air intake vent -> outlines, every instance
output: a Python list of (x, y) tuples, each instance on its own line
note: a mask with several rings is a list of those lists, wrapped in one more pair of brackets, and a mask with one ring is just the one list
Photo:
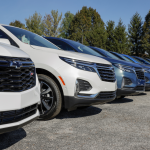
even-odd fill
[(77, 79), (77, 80), (79, 84), (79, 91), (88, 91), (92, 89), (92, 87), (89, 82), (85, 81), (86, 80)]
[(112, 65), (109, 65), (97, 64), (97, 69), (102, 81), (111, 82), (115, 82), (116, 78), (115, 79), (115, 74), (114, 69)]
[(27, 90), (35, 86), (36, 82), (35, 74), (35, 68), (33, 62), (28, 58), (22, 58), (4, 57), (0, 57), (0, 92), (19, 92)]
[(150, 80), (146, 77), (145, 76), (145, 81), (148, 82)]
[(132, 84), (132, 81), (128, 78), (124, 78), (124, 85), (128, 85)]
[(111, 92), (100, 92), (100, 93), (97, 97), (97, 98), (104, 99), (112, 99), (116, 97), (116, 92), (112, 91), (113, 92), (109, 91)]

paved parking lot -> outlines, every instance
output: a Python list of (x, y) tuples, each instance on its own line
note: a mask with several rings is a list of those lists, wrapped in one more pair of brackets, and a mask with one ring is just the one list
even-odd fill
[(137, 150), (143, 150), (150, 149), (150, 92), (148, 92), (137, 96), (130, 96), (123, 99), (113, 101), (113, 102), (103, 105), (99, 105), (90, 107), (86, 109), (78, 110), (70, 112), (63, 110), (60, 115), (56, 118), (52, 120), (46, 121), (36, 121), (18, 130), (13, 132), (0, 135), (0, 149), (21, 150), (49, 150), (47, 149), (56, 150), (80, 150), (84, 149), (89, 150), (110, 150), (122, 150), (120, 149), (126, 150), (130, 149)]

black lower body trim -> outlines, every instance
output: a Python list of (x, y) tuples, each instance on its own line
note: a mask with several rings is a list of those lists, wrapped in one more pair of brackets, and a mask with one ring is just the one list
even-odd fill
[(117, 94), (116, 92), (117, 97), (122, 96), (126, 96), (135, 95), (142, 92), (143, 91), (144, 93), (145, 88), (143, 87), (142, 89), (144, 90), (138, 90), (138, 88), (136, 87), (134, 88), (127, 88), (117, 89)]
[(114, 100), (116, 98), (105, 99), (91, 98), (79, 98), (71, 96), (64, 96), (65, 107), (64, 105), (64, 107), (69, 110), (69, 111), (74, 110), (78, 107), (84, 106), (88, 106), (100, 104), (103, 104)]
[(4, 128), (0, 129), (0, 134), (7, 133), (5, 132), (10, 132), (18, 129), (26, 125), (39, 118), (40, 117), (36, 117), (22, 124), (15, 126)]

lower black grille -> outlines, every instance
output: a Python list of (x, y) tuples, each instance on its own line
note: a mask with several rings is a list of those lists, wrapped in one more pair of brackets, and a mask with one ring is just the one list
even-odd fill
[(19, 92), (24, 91), (31, 88), (35, 86), (36, 82), (35, 75), (35, 68), (33, 62), (29, 59), (24, 58), (20, 58), (6, 57), (0, 57), (0, 92)]
[(115, 78), (115, 74), (114, 69), (112, 65), (107, 65), (97, 64), (97, 69), (102, 81), (110, 82), (114, 82), (116, 79)]
[(132, 84), (132, 81), (128, 78), (124, 78), (124, 85), (128, 85)]
[(5, 124), (16, 122), (20, 121), (31, 116), (35, 114), (37, 110), (37, 104), (34, 104), (34, 105), (18, 110), (7, 111), (1, 112), (0, 113), (0, 125)]
[(140, 79), (144, 80), (145, 79), (144, 72), (141, 70), (136, 70), (136, 74), (138, 79)]
[(79, 91), (88, 91), (92, 89), (92, 87), (89, 82), (85, 81), (86, 80), (77, 79), (77, 80), (79, 84)]
[(116, 97), (116, 92), (112, 91), (114, 92), (100, 92), (100, 93), (97, 97), (97, 98), (104, 99), (112, 99)]
[(146, 83), (146, 87), (150, 87), (150, 83)]
[(133, 89), (139, 91), (137, 90), (142, 91), (146, 88), (143, 86), (138, 86)]

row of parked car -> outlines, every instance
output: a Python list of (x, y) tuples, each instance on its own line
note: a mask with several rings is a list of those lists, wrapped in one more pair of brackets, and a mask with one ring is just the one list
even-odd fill
[(69, 111), (74, 110), (79, 107), (85, 108), (91, 105), (102, 104), (112, 101), (116, 98), (122, 98), (128, 95), (133, 95), (146, 91), (144, 90), (150, 88), (150, 63), (149, 60), (145, 60), (148, 64), (146, 64), (140, 60), (141, 58), (110, 52), (94, 47), (88, 47), (77, 42), (65, 39), (49, 37), (43, 37), (28, 31), (15, 27), (4, 25), (0, 25), (0, 133), (8, 132), (19, 128), (35, 119), (47, 120), (52, 118), (59, 114), (63, 107)]

